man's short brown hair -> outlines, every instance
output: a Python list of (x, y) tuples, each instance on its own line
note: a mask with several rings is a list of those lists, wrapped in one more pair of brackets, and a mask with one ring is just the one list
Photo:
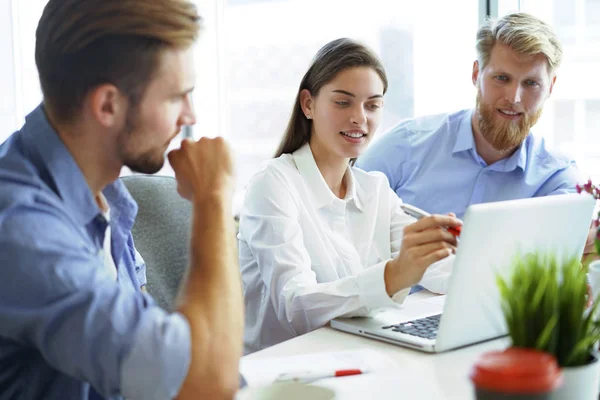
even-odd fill
[(131, 106), (135, 106), (143, 95), (146, 87), (156, 71), (161, 51), (167, 48), (185, 49), (193, 45), (198, 35), (200, 19), (194, 5), (186, 0), (49, 0), (42, 15), (36, 33), (36, 46), (35, 55), (45, 106), (59, 122), (69, 122), (79, 112), (86, 94), (93, 88), (106, 83), (113, 84), (127, 96)]

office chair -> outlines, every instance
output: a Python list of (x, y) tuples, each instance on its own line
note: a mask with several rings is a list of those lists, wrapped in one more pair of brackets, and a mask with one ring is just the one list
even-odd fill
[(139, 210), (132, 232), (136, 248), (146, 262), (147, 284), (148, 291), (160, 306), (169, 311), (173, 311), (175, 298), (182, 278), (188, 265), (190, 234), (190, 227), (192, 216), (192, 206), (188, 201), (181, 198), (177, 192), (177, 184), (175, 179), (167, 176), (147, 175), (130, 175), (121, 178), (134, 199), (138, 204)]

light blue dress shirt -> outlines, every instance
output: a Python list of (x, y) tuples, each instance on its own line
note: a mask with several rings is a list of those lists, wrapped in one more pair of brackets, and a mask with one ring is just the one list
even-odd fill
[(107, 224), (77, 164), (47, 120), (42, 105), (27, 117), (25, 125), (0, 146), (0, 399), (121, 399), (167, 399), (175, 396), (187, 373), (190, 360), (190, 334), (188, 322), (179, 313), (168, 314), (157, 306), (150, 296), (139, 290), (145, 282), (145, 265), (135, 250), (130, 230), (134, 222), (137, 206), (121, 182), (117, 180), (103, 191), (111, 209), (112, 254), (117, 270), (117, 282), (112, 278), (105, 267), (101, 250)]
[(384, 173), (388, 178), (391, 187), (404, 202), (414, 205), (431, 213), (445, 214), (451, 212), (462, 218), (468, 206), (473, 204), (567, 193), (576, 191), (575, 185), (585, 180), (572, 160), (548, 150), (543, 139), (530, 134), (518, 149), (509, 157), (489, 165), (477, 154), (474, 141), (471, 120), (473, 110), (464, 110), (456, 113), (437, 115), (402, 121), (370, 147), (357, 161), (356, 166), (368, 171), (376, 170)]

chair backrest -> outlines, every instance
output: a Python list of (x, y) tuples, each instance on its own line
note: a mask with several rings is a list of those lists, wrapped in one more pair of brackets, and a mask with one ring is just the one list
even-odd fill
[(188, 264), (192, 208), (191, 204), (178, 195), (176, 180), (172, 177), (152, 175), (132, 175), (121, 178), (134, 199), (138, 204), (139, 210), (132, 232), (136, 248), (145, 260), (147, 269), (147, 285), (148, 291), (160, 306), (168, 310), (172, 310), (177, 291)]

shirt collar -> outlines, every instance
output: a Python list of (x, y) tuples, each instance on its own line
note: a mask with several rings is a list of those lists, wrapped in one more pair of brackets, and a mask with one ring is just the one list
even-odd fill
[(121, 227), (123, 232), (128, 232), (133, 227), (138, 210), (138, 206), (122, 181), (119, 179), (109, 185), (102, 191), (109, 204), (111, 209), (111, 221), (117, 226)]
[(347, 190), (346, 197), (342, 200), (335, 196), (328, 186), (316, 164), (310, 145), (306, 143), (292, 154), (294, 161), (299, 172), (312, 191), (315, 210), (329, 205), (335, 201), (341, 201), (352, 202), (358, 209), (362, 211), (362, 204), (360, 200), (361, 195), (364, 191), (358, 184), (355, 178), (351, 166), (348, 167), (344, 176), (347, 183)]
[(507, 172), (512, 171), (518, 168), (522, 171), (525, 171), (527, 164), (527, 148), (530, 141), (531, 133), (530, 133), (523, 142), (513, 154), (509, 158), (505, 159), (505, 162), (503, 170)]
[(346, 195), (345, 200), (354, 204), (358, 210), (363, 211), (363, 205), (361, 199), (365, 199), (366, 192), (358, 180), (357, 180), (352, 167), (348, 165), (345, 175), (344, 179), (346, 179), (347, 185), (347, 191)]
[[(464, 151), (470, 150), (479, 157), (476, 150), (474, 140), (474, 135), (472, 125), (472, 118), (474, 110), (471, 111), (464, 114), (460, 122), (455, 144), (453, 150), (453, 154)], [(508, 158), (503, 160), (502, 170), (507, 172), (519, 168), (523, 171), (525, 170), (527, 163), (527, 144), (531, 135), (530, 133), (524, 142), (521, 144), (515, 153)]]
[(468, 150), (475, 149), (474, 139), (472, 125), (472, 117), (474, 110), (472, 110), (464, 114), (460, 122), (453, 151), (453, 154), (456, 153)]
[[(24, 147), (34, 165), (41, 171), (46, 171), (52, 182), (46, 182), (62, 200), (65, 206), (80, 224), (87, 225), (102, 212), (99, 208), (83, 174), (71, 154), (47, 119), (43, 106), (40, 105), (26, 117), (26, 122), (22, 129)], [(118, 214), (123, 202), (128, 203), (130, 211), (125, 220), (134, 219), (138, 207), (119, 180), (107, 186), (103, 192), (111, 207), (111, 217), (115, 220), (122, 218)]]

